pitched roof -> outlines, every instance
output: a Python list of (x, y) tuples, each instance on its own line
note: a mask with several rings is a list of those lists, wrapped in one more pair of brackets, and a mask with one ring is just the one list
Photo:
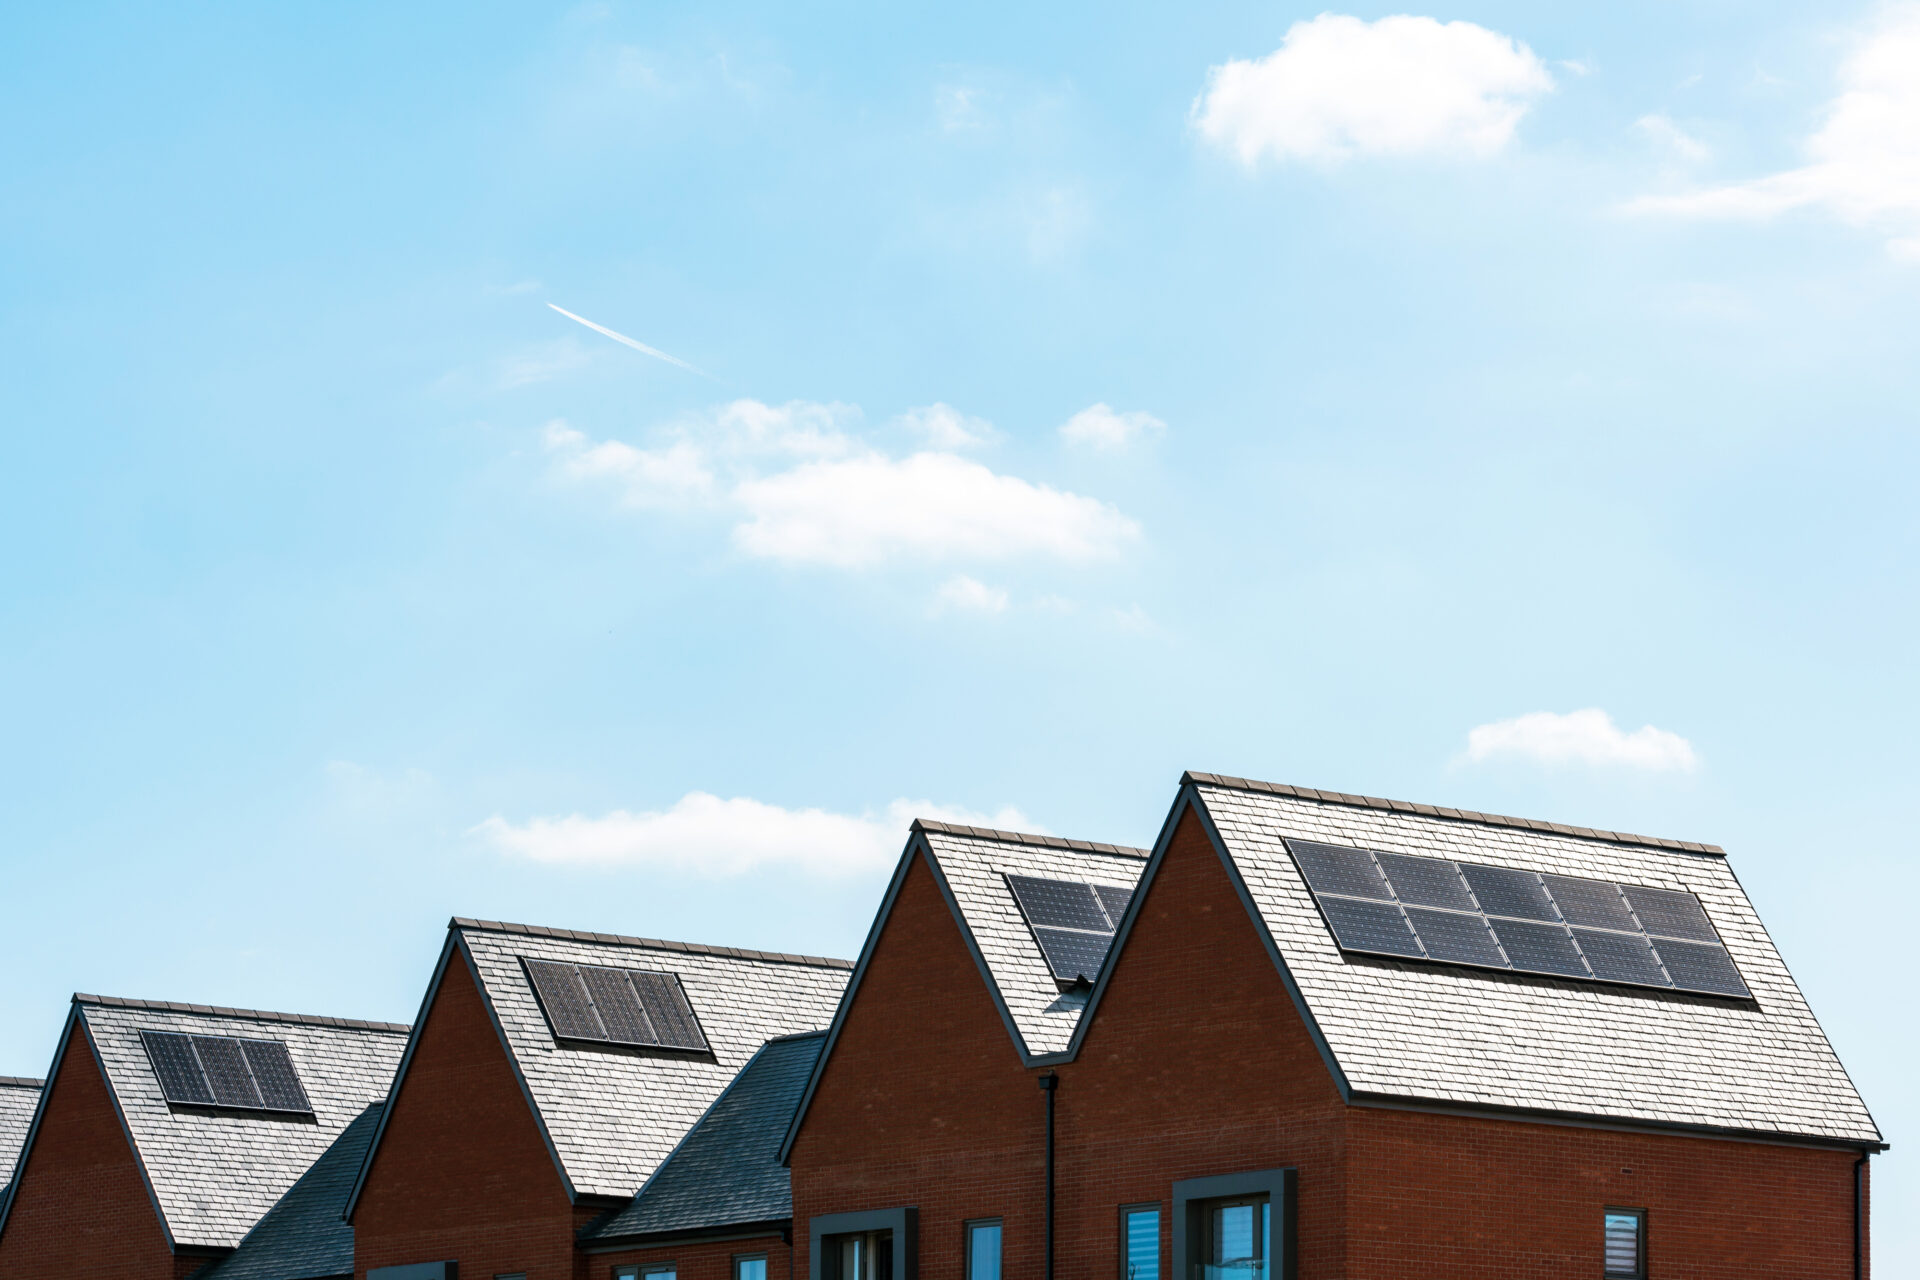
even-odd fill
[[(448, 963), (455, 947), (469, 957), (483, 994), (571, 1195), (625, 1199), (632, 1196), (764, 1042), (772, 1038), (821, 1028), (830, 1021), (852, 965), (848, 961), (455, 918), (450, 924)], [(676, 973), (710, 1047), (711, 1054), (662, 1053), (557, 1042), (536, 998), (522, 958)], [(403, 1087), (404, 1067), (393, 1088)]]
[(0, 1077), (0, 1209), (6, 1204), (17, 1160), (26, 1140), (42, 1092), (43, 1082), (37, 1079)]
[[(384, 1098), (405, 1043), (405, 1026), (288, 1014), (76, 995), (73, 1015), (95, 1049), (171, 1241), (177, 1246), (232, 1248), (371, 1103)], [(169, 1107), (140, 1038), (141, 1030), (272, 1039), (284, 1042), (313, 1107), (312, 1119), (213, 1112)]]
[(1066, 1051), (1086, 1002), (1086, 991), (1061, 991), (1005, 880), (1007, 874), (1094, 882), (1132, 888), (1144, 868), (1147, 850), (920, 820), (915, 825), (965, 933), (987, 973), (989, 985), (1009, 1022), (1025, 1059)]
[[(1879, 1131), (1718, 847), (1645, 838), (1190, 774), (1166, 831), (1189, 796), (1197, 802), (1228, 854), (1347, 1096), (1540, 1113), (1859, 1145), (1879, 1145)], [(1689, 891), (1699, 898), (1753, 994), (1750, 1002), (1349, 956), (1339, 950), (1282, 839), (1287, 837)]]
[(609, 1243), (633, 1238), (707, 1231), (787, 1220), (792, 1212), (789, 1172), (779, 1161), (780, 1146), (825, 1039), (824, 1031), (772, 1040), (760, 1049), (626, 1207), (582, 1233), (582, 1243)]
[(369, 1105), (250, 1231), (234, 1252), (204, 1271), (195, 1273), (195, 1280), (302, 1280), (351, 1276), (354, 1269), (354, 1232), (342, 1217), (342, 1209), (385, 1105), (378, 1101)]

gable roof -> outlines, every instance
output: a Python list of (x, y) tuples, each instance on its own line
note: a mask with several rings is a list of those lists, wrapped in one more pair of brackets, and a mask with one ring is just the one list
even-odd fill
[(4, 1213), (19, 1156), (24, 1147), (41, 1095), (43, 1082), (37, 1079), (13, 1077), (0, 1077), (0, 1214)]
[[(1880, 1133), (1719, 848), (1189, 773), (1162, 835), (1149, 878), (1189, 802), (1209, 828), (1347, 1100), (1604, 1120), (1755, 1137), (1881, 1148)], [(1737, 1001), (1342, 954), (1283, 841), (1288, 837), (1688, 891), (1698, 896), (1755, 998)], [(1124, 947), (1130, 918), (1115, 943)]]
[(822, 1030), (770, 1041), (759, 1050), (625, 1208), (582, 1232), (582, 1245), (610, 1245), (646, 1237), (660, 1237), (784, 1222), (792, 1217), (790, 1173), (779, 1161), (780, 1145), (826, 1038)]
[[(136, 1158), (170, 1246), (231, 1249), (367, 1106), (384, 1095), (405, 1042), (405, 1025), (80, 994), (74, 1000), (54, 1066), (83, 1039), (103, 1068), (107, 1089)], [(143, 1030), (278, 1040), (285, 1044), (314, 1110), (310, 1118), (244, 1114), (169, 1106), (138, 1034)], [(48, 1095), (43, 1092), (28, 1145), (35, 1140)]]
[(354, 1269), (354, 1229), (342, 1219), (342, 1208), (384, 1108), (383, 1101), (369, 1104), (245, 1237), (234, 1252), (207, 1269), (195, 1273), (195, 1280), (303, 1280), (352, 1276)]
[[(570, 1198), (630, 1198), (764, 1042), (775, 1037), (821, 1028), (830, 1020), (852, 965), (842, 960), (456, 918), (416, 1027), (423, 1024), (446, 967), (457, 953), (469, 967)], [(676, 973), (710, 1047), (709, 1054), (664, 1053), (556, 1042), (522, 962), (522, 958)], [(383, 1120), (347, 1202), (351, 1215), (385, 1130)], [(405, 1084), (405, 1064), (391, 1085), (394, 1099)]]

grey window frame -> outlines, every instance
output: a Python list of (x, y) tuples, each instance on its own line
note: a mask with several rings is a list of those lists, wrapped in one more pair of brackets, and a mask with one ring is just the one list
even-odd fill
[(610, 1273), (612, 1280), (641, 1280), (650, 1275), (673, 1275), (677, 1278), (677, 1261), (668, 1260), (664, 1262), (636, 1264), (620, 1264), (613, 1267)]
[[(1649, 1268), (1649, 1214), (1646, 1209), (1617, 1206), (1604, 1206), (1602, 1212), (1602, 1275), (1605, 1280), (1646, 1280)], [(1607, 1270), (1604, 1257), (1605, 1243), (1605, 1220), (1608, 1215), (1633, 1216), (1637, 1221), (1635, 1270), (1629, 1273)]]
[(900, 1206), (887, 1209), (816, 1215), (809, 1219), (809, 1276), (814, 1280), (822, 1278), (823, 1244), (827, 1237), (887, 1230), (892, 1233), (893, 1280), (917, 1280), (917, 1206)]
[(1162, 1273), (1167, 1269), (1159, 1265), (1161, 1226), (1166, 1211), (1163, 1203), (1158, 1201), (1121, 1204), (1118, 1208), (1118, 1249), (1117, 1280), (1132, 1280), (1128, 1273), (1128, 1222), (1130, 1215), (1152, 1211), (1156, 1216), (1155, 1246), (1156, 1262), (1156, 1280), (1167, 1280)]
[(438, 1261), (425, 1263), (405, 1264), (370, 1269), (367, 1274), (368, 1280), (457, 1280), (458, 1270), (457, 1261)]
[(972, 1238), (975, 1229), (990, 1226), (1000, 1228), (1000, 1249), (999, 1268), (1003, 1278), (1005, 1266), (1005, 1232), (1004, 1219), (999, 1216), (965, 1219), (962, 1224), (962, 1268), (963, 1280), (976, 1280), (973, 1274), (973, 1261)]
[(1197, 1216), (1207, 1202), (1266, 1195), (1269, 1205), (1269, 1280), (1296, 1280), (1297, 1256), (1297, 1171), (1293, 1166), (1174, 1181), (1172, 1195), (1170, 1275), (1162, 1280), (1185, 1280), (1198, 1257), (1194, 1249), (1208, 1238)]
[(766, 1250), (739, 1253), (731, 1255), (729, 1272), (730, 1280), (740, 1280), (740, 1267), (743, 1262), (758, 1261), (768, 1265), (768, 1276), (771, 1280), (770, 1269), (770, 1255)]

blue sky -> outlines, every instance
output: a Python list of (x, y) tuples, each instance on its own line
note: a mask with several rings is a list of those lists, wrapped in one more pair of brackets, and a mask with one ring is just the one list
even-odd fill
[[(856, 951), (911, 813), (965, 815), (1095, 839), (1149, 842), (1186, 767), (1722, 843), (1897, 1150), (1876, 1162), (1877, 1262), (1920, 1266), (1920, 1189), (1901, 1152), (1914, 1129), (1913, 843), (1920, 260), (1920, 21), (1906, 8), (1683, 3), (1319, 12), (1281, 5), (962, 7), (926, 15), (850, 5), (47, 7), (9, 10), (0, 44), (0, 423), (0, 698), (5, 752), (0, 1073), (40, 1074), (73, 990), (409, 1019), (451, 913), (847, 956)], [(554, 306), (672, 355), (695, 373), (581, 326)]]

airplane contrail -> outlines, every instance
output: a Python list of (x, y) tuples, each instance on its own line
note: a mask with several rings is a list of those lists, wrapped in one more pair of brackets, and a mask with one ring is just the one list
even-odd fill
[(619, 342), (643, 353), (681, 368), (697, 375), (717, 381), (713, 376), (672, 355), (593, 322), (554, 304), (548, 303), (549, 307), (564, 316)]

